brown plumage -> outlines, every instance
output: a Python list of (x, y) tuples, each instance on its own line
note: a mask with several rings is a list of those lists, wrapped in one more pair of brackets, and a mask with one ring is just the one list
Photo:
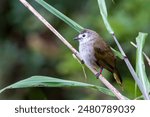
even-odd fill
[(114, 54), (111, 49), (109, 45), (100, 37), (100, 38), (96, 40), (93, 46), (94, 46), (95, 53), (94, 53), (96, 60), (96, 64), (99, 66), (101, 66), (111, 72), (112, 72), (115, 79), (117, 83), (121, 85), (122, 83), (122, 81), (119, 73), (116, 67), (116, 56), (115, 58)]
[(79, 41), (79, 51), (82, 58), (86, 64), (90, 66), (94, 69), (100, 68), (102, 67), (113, 73), (113, 75), (117, 83), (121, 85), (122, 83), (122, 81), (118, 71), (116, 67), (116, 58), (109, 45), (94, 31), (92, 30), (86, 29), (82, 31), (75, 39)]

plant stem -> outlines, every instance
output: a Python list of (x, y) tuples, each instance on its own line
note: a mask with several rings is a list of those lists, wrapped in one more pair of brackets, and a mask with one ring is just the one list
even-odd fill
[(144, 88), (143, 88), (141, 80), (139, 79), (131, 64), (128, 59), (126, 55), (125, 54), (125, 53), (122, 48), (117, 39), (114, 33), (112, 33), (112, 36), (118, 47), (121, 53), (124, 57), (124, 60), (131, 74), (136, 82), (144, 97), (144, 98), (149, 100), (150, 98), (148, 94), (146, 93), (148, 92), (145, 92)]
[[(20, 0), (20, 2), (30, 10), (43, 24), (49, 29), (63, 42), (73, 53), (77, 58), (77, 60), (78, 58), (81, 62), (82, 60), (78, 51), (74, 48), (73, 47), (70, 43), (66, 41), (67, 40), (56, 31), (58, 30), (54, 30), (56, 29), (52, 27), (44, 18), (44, 17), (41, 16), (29, 3), (25, 0)], [(122, 99), (123, 100), (128, 99), (125, 97), (114, 87), (102, 76), (100, 74), (99, 78), (103, 83), (103, 84), (111, 90), (118, 99)], [(96, 71), (90, 67), (85, 64), (95, 75), (97, 72), (98, 71)]]
[[(150, 59), (146, 54), (144, 51), (143, 54), (147, 61), (149, 66), (150, 66)], [(137, 45), (132, 42), (130, 42), (133, 46), (137, 48)]]

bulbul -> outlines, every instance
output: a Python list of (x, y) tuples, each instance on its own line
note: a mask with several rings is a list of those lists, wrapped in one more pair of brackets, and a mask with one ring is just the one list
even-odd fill
[(117, 83), (120, 85), (122, 84), (122, 81), (118, 71), (116, 67), (116, 58), (110, 47), (102, 38), (99, 34), (92, 30), (88, 29), (84, 29), (78, 36), (73, 39), (80, 41), (79, 42), (79, 51), (80, 55), (84, 62), (86, 64), (96, 70), (98, 70), (100, 67), (100, 72), (99, 72), (96, 74), (94, 74), (98, 77), (102, 72), (103, 68), (104, 68), (113, 73), (113, 75)]

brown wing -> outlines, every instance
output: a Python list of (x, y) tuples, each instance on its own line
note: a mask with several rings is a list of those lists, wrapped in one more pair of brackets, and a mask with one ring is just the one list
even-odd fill
[(97, 59), (96, 64), (97, 62), (98, 66), (102, 66), (103, 67), (111, 72), (113, 72), (115, 68), (115, 59), (116, 59), (112, 51), (109, 46), (106, 42), (103, 42), (105, 41), (101, 39), (97, 39), (93, 46), (94, 46), (96, 61)]

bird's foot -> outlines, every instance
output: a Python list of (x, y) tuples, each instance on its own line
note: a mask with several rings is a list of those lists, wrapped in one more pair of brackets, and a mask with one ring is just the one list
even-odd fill
[(102, 74), (103, 68), (104, 67), (100, 67), (100, 71), (99, 72), (95, 74), (96, 78), (98, 79), (101, 74)]
[(95, 75), (97, 79), (98, 79), (101, 74), (100, 72), (97, 72)]
[(82, 58), (81, 63), (82, 64), (84, 64), (84, 60)]
[(103, 68), (104, 67), (100, 67), (100, 74), (102, 74)]
[(128, 57), (127, 56), (123, 56), (123, 59), (128, 59)]

